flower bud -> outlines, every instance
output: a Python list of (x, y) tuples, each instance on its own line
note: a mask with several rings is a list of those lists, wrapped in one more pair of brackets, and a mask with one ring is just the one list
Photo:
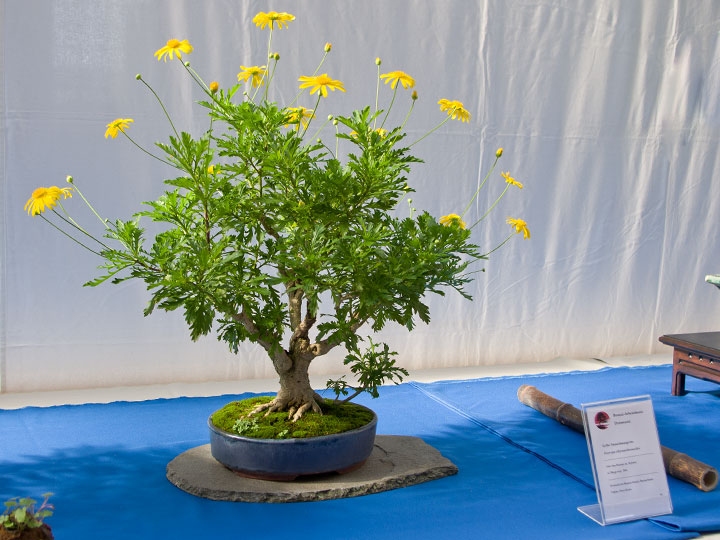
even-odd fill
[(413, 200), (414, 199), (408, 198), (408, 204), (412, 204)]
[(329, 121), (333, 120), (334, 116), (331, 114), (329, 115), (328, 116), (328, 121)]
[(413, 91), (411, 97), (412, 100), (415, 101), (419, 98), (418, 97), (417, 91)]
[(280, 57), (279, 53), (274, 53), (272, 56), (273, 59), (277, 61), (281, 58)]
[(135, 79), (137, 80), (141, 80), (142, 78), (141, 74), (139, 72), (137, 75), (136, 73)]
[(339, 122), (338, 121), (338, 120), (334, 118), (332, 121), (332, 124), (335, 126), (337, 126)]
[(503, 148), (498, 148), (498, 150), (496, 152), (496, 157), (499, 158), (502, 156), (503, 152)]
[(210, 83), (209, 88), (211, 93), (214, 94), (218, 92), (219, 86), (218, 82), (214, 81)]
[(184, 66), (186, 67), (190, 67), (190, 63), (191, 62), (187, 61), (185, 63), (184, 61)]
[(330, 42), (327, 42), (324, 47), (324, 51), (327, 53), (331, 51), (332, 45)]
[(379, 66), (381, 65), (381, 59), (378, 57), (376, 57), (375, 62), (376, 65)]
[(316, 141), (318, 144), (322, 144), (322, 140), (321, 138), (317, 138)]
[(66, 178), (66, 182), (72, 184), (73, 184), (73, 177), (70, 175), (69, 174)]

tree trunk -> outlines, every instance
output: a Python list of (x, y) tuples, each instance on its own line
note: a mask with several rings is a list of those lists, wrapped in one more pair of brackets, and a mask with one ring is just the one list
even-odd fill
[(303, 414), (309, 410), (322, 414), (319, 404), (320, 396), (315, 393), (310, 384), (308, 370), (312, 357), (308, 358), (303, 355), (290, 355), (292, 366), (287, 370), (279, 373), (280, 389), (276, 397), (270, 402), (256, 407), (251, 414), (266, 410), (266, 415), (272, 412), (288, 411), (289, 417), (293, 422), (301, 418)]

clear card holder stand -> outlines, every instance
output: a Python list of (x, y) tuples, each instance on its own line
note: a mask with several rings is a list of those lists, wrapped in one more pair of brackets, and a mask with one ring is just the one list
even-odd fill
[(598, 500), (598, 504), (577, 507), (580, 512), (603, 526), (623, 522), (672, 513), (672, 506), (652, 404), (650, 396), (639, 396), (615, 400), (582, 404), (582, 415)]

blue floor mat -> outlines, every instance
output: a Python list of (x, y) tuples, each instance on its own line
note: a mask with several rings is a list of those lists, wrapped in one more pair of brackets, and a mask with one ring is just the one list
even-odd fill
[[(569, 402), (588, 401), (642, 393), (653, 393), (659, 425), (680, 418), (665, 409), (673, 402), (707, 401), (719, 418), (720, 398), (709, 392), (699, 392), (661, 405), (661, 393), (669, 394), (669, 370), (641, 370), (610, 370), (597, 373), (498, 379), (384, 387), (378, 400), (357, 399), (379, 413), (378, 433), (420, 436), (458, 466), (458, 475), (410, 487), (356, 498), (308, 503), (270, 504), (218, 502), (195, 497), (171, 485), (165, 477), (165, 465), (182, 451), (208, 442), (207, 416), (229, 401), (251, 395), (189, 398), (0, 411), (0, 500), (52, 491), (56, 513), (48, 520), (58, 540), (174, 538), (328, 538), (339, 539), (470, 538), (635, 539), (692, 538), (718, 521), (717, 494), (671, 484), (675, 514), (666, 526), (646, 520), (602, 527), (580, 514), (575, 507), (595, 502), (595, 490), (577, 479), (592, 481), (584, 438), (518, 403), (514, 393), (520, 384), (528, 383)], [(682, 433), (668, 434), (663, 443), (703, 459), (691, 448), (681, 448)], [(618, 389), (617, 378), (633, 378), (636, 385)], [(695, 506), (696, 501), (708, 502), (701, 512)], [(714, 435), (702, 436), (717, 441), (717, 427)], [(693, 433), (685, 424), (678, 430)]]

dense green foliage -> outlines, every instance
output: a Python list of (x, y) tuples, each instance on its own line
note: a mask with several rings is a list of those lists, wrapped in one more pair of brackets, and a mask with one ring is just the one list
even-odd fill
[[(302, 337), (309, 344), (307, 331), (315, 325), (320, 354), (340, 343), (359, 359), (357, 329), (366, 321), (375, 332), (392, 321), (413, 329), (417, 318), (427, 323), (431, 319), (424, 298), (428, 292), (444, 294), (443, 287), (460, 288), (471, 279), (462, 275), (467, 263), (480, 257), (476, 247), (469, 242), (470, 231), (456, 225), (444, 226), (428, 213), (402, 218), (394, 216), (393, 209), (410, 190), (407, 181), (410, 164), (417, 161), (402, 144), (404, 136), (399, 127), (384, 134), (373, 129), (374, 116), (368, 108), (337, 119), (348, 131), (336, 135), (352, 148), (344, 164), (319, 142), (304, 142), (302, 129), (294, 129), (289, 111), (269, 102), (232, 101), (236, 87), (203, 103), (212, 118), (212, 129), (197, 139), (184, 132), (159, 146), (182, 175), (165, 181), (171, 188), (130, 221), (114, 221), (107, 235), (120, 241), (123, 249), (103, 249), (105, 275), (87, 284), (96, 285), (111, 277), (115, 283), (130, 278), (143, 279), (152, 295), (146, 314), (157, 308), (168, 310), (183, 309), (193, 340), (217, 327), (219, 335), (235, 352), (244, 339), (262, 343), (271, 355), (280, 348), (284, 333), (294, 332), (287, 352), (292, 353)], [(148, 246), (137, 220), (143, 215), (168, 227)], [(217, 125), (227, 128), (218, 134)]]

